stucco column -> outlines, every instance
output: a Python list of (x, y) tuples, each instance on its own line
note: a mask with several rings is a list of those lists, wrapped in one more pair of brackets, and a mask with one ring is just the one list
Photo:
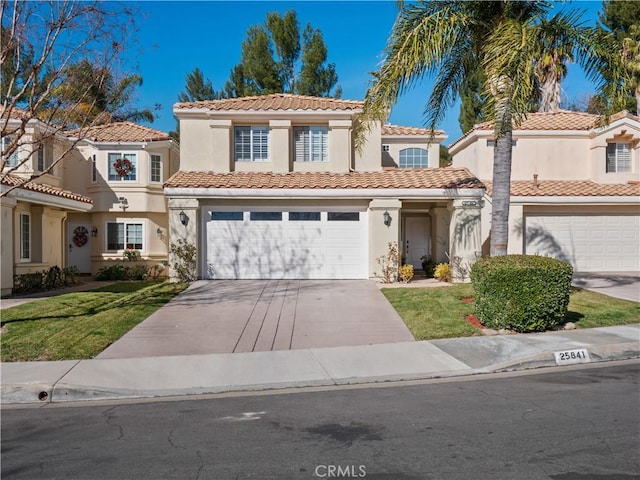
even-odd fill
[(450, 240), (449, 253), (453, 282), (470, 282), (469, 274), (472, 265), (481, 255), (481, 210), (480, 201), (476, 200), (457, 200), (453, 200), (453, 209), (451, 217), (449, 234)]
[(16, 204), (16, 200), (6, 197), (0, 197), (0, 224), (1, 228), (0, 241), (0, 295), (8, 295), (12, 293), (14, 272), (14, 258), (13, 253), (14, 247), (13, 230), (13, 210)]
[(431, 209), (433, 221), (432, 222), (432, 260), (438, 263), (448, 263), (447, 255), (449, 247), (449, 229), (451, 218), (451, 211), (445, 207), (436, 207)]
[[(200, 205), (198, 199), (173, 198), (169, 198), (168, 202), (169, 216), (169, 246), (177, 243), (180, 238), (188, 243), (196, 246), (197, 250), (196, 274), (198, 278), (202, 277), (201, 267), (203, 262), (201, 255), (201, 245), (200, 238), (201, 224)], [(169, 274), (171, 281), (178, 281), (174, 274), (173, 265), (178, 259), (169, 251)], [(181, 219), (181, 212), (186, 215), (184, 225)]]
[(339, 173), (348, 173), (351, 165), (351, 153), (352, 149), (350, 132), (352, 127), (352, 120), (329, 120), (328, 148), (328, 156), (331, 167), (331, 171)]
[[(232, 171), (233, 161), (233, 126), (231, 120), (219, 119), (213, 119), (209, 121), (212, 137), (212, 147), (211, 158), (200, 159), (200, 166), (212, 165), (211, 170), (215, 172), (224, 173)], [(190, 148), (196, 148), (201, 149), (201, 145), (202, 139), (195, 139), (194, 143), (189, 145)], [(193, 152), (189, 152), (195, 159), (200, 153)], [(181, 143), (181, 157), (183, 147)], [(181, 135), (183, 135), (182, 130), (181, 128)]]
[(269, 124), (270, 128), (270, 156), (271, 156), (273, 172), (278, 173), (285, 173), (291, 171), (291, 161), (290, 146), (292, 142), (290, 138), (291, 132), (291, 120), (270, 120)]
[[(381, 270), (377, 260), (381, 256), (388, 254), (390, 242), (400, 243), (400, 210), (403, 203), (398, 199), (373, 199), (369, 205), (369, 277), (381, 278)], [(391, 221), (388, 226), (385, 223), (385, 212), (389, 213)]]

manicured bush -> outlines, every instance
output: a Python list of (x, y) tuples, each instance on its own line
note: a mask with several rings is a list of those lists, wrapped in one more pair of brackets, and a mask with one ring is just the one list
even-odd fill
[(96, 280), (106, 281), (110, 281), (125, 280), (129, 278), (129, 269), (127, 266), (120, 264), (114, 264), (109, 266), (100, 268), (95, 277)]
[(474, 300), (476, 308), (476, 315), (482, 324), (492, 329), (507, 329), (520, 332), (543, 331), (554, 327), (564, 322), (569, 299), (573, 269), (570, 264), (549, 257), (518, 255), (507, 255), (495, 257), (486, 257), (475, 262), (471, 270), (471, 279), (475, 293)]
[(436, 267), (436, 262), (432, 260), (430, 256), (425, 255), (421, 257), (422, 268), (426, 277), (429, 278), (433, 278), (435, 269)]
[(451, 269), (449, 263), (441, 263), (437, 264), (434, 270), (434, 278), (438, 279), (439, 281), (450, 282), (452, 278)]
[(409, 265), (402, 265), (399, 269), (399, 274), (400, 280), (404, 283), (410, 283), (414, 276), (414, 269), (413, 265), (407, 264)]

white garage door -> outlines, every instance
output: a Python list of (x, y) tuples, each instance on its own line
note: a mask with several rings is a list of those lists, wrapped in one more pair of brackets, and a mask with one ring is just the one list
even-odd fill
[(206, 257), (205, 274), (208, 279), (360, 279), (368, 277), (367, 259), (368, 253), (367, 216), (366, 212), (352, 210), (330, 211), (315, 210), (311, 211), (245, 209), (241, 211), (206, 211)]
[(526, 254), (534, 254), (549, 255), (570, 262), (576, 270), (581, 272), (616, 271), (640, 271), (640, 216), (634, 215), (578, 215), (574, 216), (526, 216)]

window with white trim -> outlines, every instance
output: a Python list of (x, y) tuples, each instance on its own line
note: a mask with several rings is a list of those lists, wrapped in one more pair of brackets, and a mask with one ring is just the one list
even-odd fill
[(428, 167), (428, 152), (426, 149), (418, 148), (408, 148), (406, 149), (400, 150), (399, 165), (400, 168), (424, 168)]
[(92, 175), (91, 179), (92, 183), (96, 183), (98, 174), (97, 167), (96, 155), (94, 154), (91, 159), (91, 163)]
[(163, 178), (163, 169), (162, 156), (158, 154), (150, 154), (150, 182), (155, 183), (161, 183)]
[(30, 260), (30, 214), (20, 214), (20, 259), (24, 261)]
[(607, 143), (606, 164), (606, 173), (618, 173), (631, 172), (631, 148), (629, 144), (625, 143)]
[[(125, 181), (137, 181), (137, 153), (108, 153), (108, 179), (110, 182)], [(131, 167), (126, 171), (122, 171), (117, 172), (116, 165), (122, 166), (130, 164)], [(125, 175), (121, 175), (121, 173), (125, 173)]]
[[(53, 155), (51, 144), (45, 141), (43, 141), (38, 144), (37, 148), (36, 157), (36, 171), (42, 172), (52, 165), (53, 161)], [(53, 167), (49, 172), (50, 174), (54, 174)]]
[(328, 162), (328, 127), (318, 126), (298, 126), (294, 128), (294, 161), (301, 162)]
[(143, 227), (142, 223), (110, 222), (107, 225), (107, 250), (113, 251), (129, 249), (143, 250)]
[(13, 137), (9, 135), (2, 137), (1, 142), (1, 146), (3, 154), (2, 156), (7, 159), (6, 167), (16, 167), (19, 163), (19, 156), (18, 154), (19, 148), (15, 148), (17, 149), (7, 157), (4, 154), (8, 149), (13, 141)]
[(234, 128), (234, 149), (235, 161), (240, 162), (264, 162), (269, 160), (269, 128), (266, 126), (238, 126)]

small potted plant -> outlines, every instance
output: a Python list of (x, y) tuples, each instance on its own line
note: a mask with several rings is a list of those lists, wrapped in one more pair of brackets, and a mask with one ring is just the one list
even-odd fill
[(422, 269), (424, 271), (425, 277), (429, 278), (433, 278), (436, 265), (436, 264), (432, 259), (431, 261), (431, 257), (427, 255), (424, 255), (421, 257)]

